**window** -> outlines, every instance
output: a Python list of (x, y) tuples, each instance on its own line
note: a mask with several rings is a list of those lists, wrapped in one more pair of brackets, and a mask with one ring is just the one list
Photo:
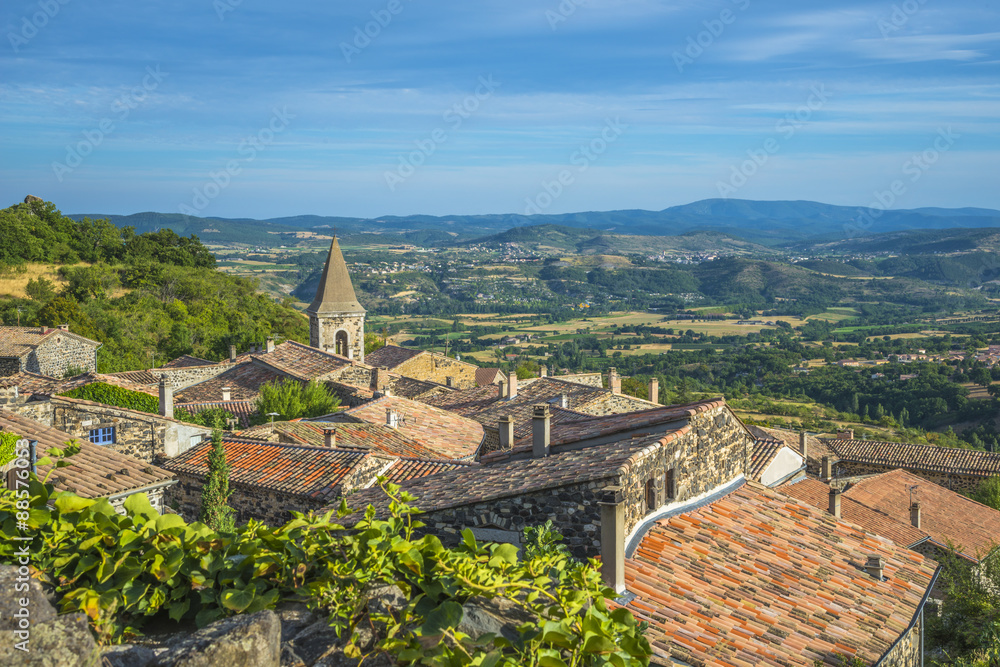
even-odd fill
[(101, 427), (103, 428), (92, 429), (89, 433), (89, 441), (94, 444), (101, 445), (107, 445), (115, 443), (114, 427)]
[(663, 479), (664, 491), (667, 501), (676, 499), (675, 474), (675, 470), (671, 469), (664, 474)]
[(340, 330), (335, 335), (335, 353), (342, 356), (348, 356), (348, 334), (344, 331)]
[(656, 491), (656, 484), (655, 479), (650, 478), (645, 485), (645, 492), (646, 508), (647, 512), (653, 511), (657, 508)]

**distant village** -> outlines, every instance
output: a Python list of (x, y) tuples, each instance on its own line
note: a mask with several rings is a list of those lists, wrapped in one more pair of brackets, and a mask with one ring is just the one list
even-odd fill
[[(323, 511), (341, 502), (386, 516), (389, 502), (378, 480), (389, 480), (415, 496), (425, 530), (454, 545), (465, 528), (482, 540), (522, 545), (524, 528), (552, 522), (575, 558), (598, 558), (603, 579), (638, 620), (646, 622), (656, 665), (841, 665), (845, 656), (873, 665), (912, 667), (923, 664), (924, 620), (944, 594), (939, 559), (953, 544), (972, 570), (994, 556), (993, 541), (1000, 532), (1000, 513), (960, 495), (1000, 471), (1000, 454), (856, 439), (850, 430), (830, 436), (745, 425), (721, 397), (685, 405), (661, 405), (657, 379), (647, 386), (648, 401), (623, 393), (619, 372), (569, 374), (546, 368), (527, 380), (438, 353), (389, 345), (365, 354), (365, 310), (356, 295), (335, 237), (309, 314), (310, 344), (266, 339), (219, 362), (184, 355), (157, 368), (106, 374), (96, 372), (97, 343), (62, 327), (0, 327), (0, 429), (29, 440), (36, 455), (75, 439), (82, 447), (67, 467), (34, 466), (57, 486), (86, 498), (107, 498), (120, 512), (126, 497), (144, 492), (158, 511), (195, 519), (208, 469), (211, 429), (174, 418), (181, 408), (189, 415), (220, 407), (232, 414), (223, 436), (238, 521), (285, 522), (292, 512)], [(340, 409), (316, 418), (249, 425), (263, 386), (285, 380), (320, 383), (340, 399)], [(147, 395), (156, 412), (68, 397), (67, 393), (95, 382)], [(949, 361), (958, 353), (931, 356), (919, 351), (898, 361)], [(1000, 346), (991, 346), (975, 358), (992, 367), (1000, 358)], [(14, 461), (1, 459), (0, 473), (10, 485)], [(844, 367), (882, 364), (844, 359)], [(524, 336), (503, 338), (500, 345), (519, 344)]]

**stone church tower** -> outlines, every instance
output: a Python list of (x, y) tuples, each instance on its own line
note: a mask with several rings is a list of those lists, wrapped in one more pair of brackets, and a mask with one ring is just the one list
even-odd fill
[(366, 311), (357, 300), (350, 276), (336, 237), (334, 237), (326, 264), (313, 302), (306, 310), (310, 319), (310, 346), (364, 362), (364, 322)]

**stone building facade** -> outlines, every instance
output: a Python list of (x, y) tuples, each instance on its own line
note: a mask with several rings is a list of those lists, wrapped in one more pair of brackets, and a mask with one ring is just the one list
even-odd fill
[[(262, 487), (230, 481), (231, 496), (228, 503), (235, 511), (235, 518), (237, 525), (241, 525), (253, 518), (272, 526), (281, 525), (290, 520), (292, 511), (305, 512), (321, 510), (326, 501), (302, 496), (297, 496)], [(166, 490), (165, 504), (189, 521), (197, 521), (200, 511), (204, 477), (176, 472), (178, 483)]]
[(476, 374), (477, 366), (436, 353), (425, 352), (400, 363), (391, 369), (395, 373), (411, 378), (461, 389), (468, 389), (476, 387)]
[(314, 300), (307, 309), (310, 321), (310, 346), (362, 362), (364, 358), (364, 322), (366, 311), (358, 301), (336, 237), (332, 241), (330, 250)]
[(26, 371), (60, 379), (69, 372), (79, 373), (96, 372), (96, 353), (100, 343), (70, 332), (68, 326), (62, 324), (59, 328), (39, 327), (0, 327), (0, 374), (7, 376)]

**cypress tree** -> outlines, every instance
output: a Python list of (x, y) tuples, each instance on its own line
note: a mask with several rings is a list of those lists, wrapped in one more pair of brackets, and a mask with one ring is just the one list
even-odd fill
[(208, 457), (208, 473), (202, 490), (201, 505), (199, 520), (218, 532), (232, 532), (235, 528), (234, 510), (228, 505), (228, 500), (232, 492), (229, 488), (229, 468), (222, 442), (222, 433), (217, 429), (212, 432), (212, 449)]

